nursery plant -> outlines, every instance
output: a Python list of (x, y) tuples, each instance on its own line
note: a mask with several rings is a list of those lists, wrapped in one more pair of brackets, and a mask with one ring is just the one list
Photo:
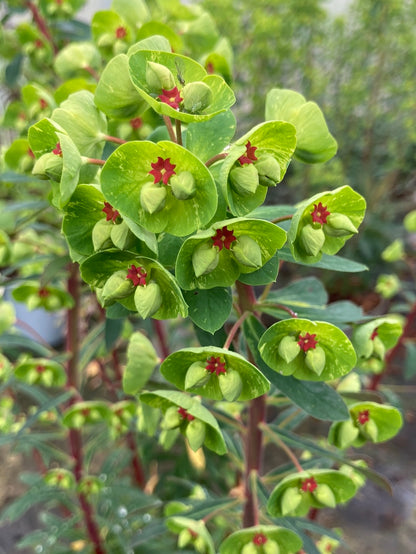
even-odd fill
[[(22, 132), (3, 152), (6, 216), (0, 227), (3, 285), (30, 308), (66, 314), (65, 344), (46, 344), (34, 328), (29, 339), (18, 334), (12, 305), (4, 299), (0, 307), (2, 403), (0, 441), (34, 459), (39, 468), (21, 476), (28, 491), (4, 509), (2, 520), (18, 519), (30, 506), (41, 504), (41, 527), (24, 537), (19, 545), (40, 552), (149, 553), (163, 550), (229, 554), (319, 552), (342, 541), (338, 533), (317, 523), (316, 512), (348, 502), (369, 477), (389, 491), (389, 483), (350, 449), (391, 439), (402, 426), (402, 414), (380, 394), (364, 391), (370, 373), (383, 371), (387, 352), (397, 344), (402, 331), (400, 320), (391, 316), (371, 318), (349, 300), (330, 303), (323, 284), (313, 275), (287, 282), (278, 275), (283, 263), (351, 274), (367, 268), (338, 254), (346, 242), (358, 233), (365, 214), (366, 200), (343, 182), (333, 191), (321, 191), (295, 205), (267, 203), (271, 188), (278, 199), (290, 163), (323, 164), (336, 154), (337, 144), (318, 105), (297, 92), (276, 87), (264, 92), (264, 118), (241, 137), (233, 111), (232, 58), (229, 42), (219, 35), (212, 18), (198, 7), (176, 3), (114, 0), (111, 9), (94, 14), (90, 30), (72, 20), (80, 1), (10, 2), (5, 24), (17, 13), (29, 9), (34, 20), (4, 29), (3, 55), (11, 98), (4, 115), (4, 125)], [(310, 421), (319, 432), (305, 431)]]

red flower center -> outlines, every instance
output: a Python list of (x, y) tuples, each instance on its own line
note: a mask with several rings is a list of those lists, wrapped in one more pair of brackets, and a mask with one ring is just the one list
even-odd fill
[(111, 221), (115, 222), (117, 218), (120, 215), (118, 211), (113, 208), (110, 203), (106, 202), (104, 202), (104, 207), (102, 210), (106, 215), (106, 221)]
[(212, 237), (213, 245), (218, 247), (221, 252), (223, 247), (229, 250), (231, 245), (236, 239), (233, 233), (233, 230), (228, 230), (226, 226), (221, 229), (217, 229), (215, 236)]
[(38, 49), (42, 48), (43, 47), (43, 43), (40, 39), (36, 39), (34, 43), (35, 47)]
[(143, 122), (141, 118), (139, 117), (138, 117), (131, 119), (130, 122), (131, 127), (135, 130), (140, 128), (142, 126)]
[(311, 334), (307, 332), (305, 335), (299, 335), (298, 342), (299, 343), (297, 343), (304, 352), (306, 352), (310, 349), (315, 349), (318, 342), (319, 341), (315, 340), (316, 334)]
[(311, 213), (312, 217), (312, 221), (315, 223), (326, 224), (327, 222), (327, 217), (332, 213), (328, 211), (326, 206), (323, 206), (321, 202), (319, 202), (318, 205), (314, 204), (314, 209)]
[(168, 90), (162, 89), (162, 93), (158, 97), (160, 101), (167, 104), (173, 108), (178, 109), (180, 104), (183, 100), (177, 87), (173, 87), (175, 88)]
[(41, 109), (46, 109), (48, 105), (47, 101), (45, 99), (41, 98), (39, 100), (39, 104)]
[(55, 147), (52, 151), (52, 153), (58, 156), (62, 156), (62, 151), (61, 147), (60, 142), (58, 142)]
[(238, 159), (241, 165), (247, 164), (251, 164), (258, 159), (254, 154), (257, 149), (257, 147), (251, 145), (250, 141), (248, 141), (245, 146), (246, 146), (246, 153), (239, 158)]
[(186, 419), (187, 421), (191, 421), (195, 419), (195, 417), (188, 413), (187, 410), (182, 407), (179, 407), (178, 410), (179, 415), (185, 420)]
[(131, 280), (134, 286), (144, 286), (147, 284), (146, 281), (147, 273), (144, 268), (140, 266), (138, 267), (132, 264), (128, 271), (126, 278)]
[(36, 367), (36, 371), (38, 374), (42, 374), (46, 369), (45, 366), (41, 365), (37, 365)]
[(357, 419), (357, 420), (360, 425), (364, 425), (366, 423), (370, 420), (370, 413), (368, 409), (360, 412), (359, 413)]
[(255, 545), (259, 546), (265, 544), (267, 541), (268, 540), (266, 536), (262, 533), (258, 533), (253, 537), (252, 541)]
[(222, 362), (220, 357), (216, 357), (212, 356), (211, 357), (207, 359), (207, 364), (205, 367), (206, 370), (211, 373), (216, 373), (217, 376), (221, 374), (225, 374), (226, 372), (225, 362)]
[(48, 297), (50, 295), (50, 291), (47, 288), (43, 287), (44, 288), (40, 288), (38, 292), (38, 296), (42, 298)]
[(374, 340), (376, 336), (377, 337), (378, 335), (378, 331), (376, 328), (372, 333), (370, 339), (370, 340)]
[(127, 35), (127, 31), (125, 27), (121, 26), (117, 28), (115, 32), (115, 35), (117, 39), (123, 39)]
[(176, 165), (170, 163), (170, 158), (164, 159), (159, 156), (157, 162), (151, 164), (152, 170), (148, 173), (154, 177), (154, 184), (159, 183), (161, 180), (166, 186), (169, 180), (172, 175), (177, 174), (174, 170)]
[(212, 62), (208, 62), (206, 65), (206, 70), (208, 74), (210, 74), (214, 73), (214, 66)]
[(30, 156), (28, 157), (35, 158), (35, 156), (33, 152), (30, 148), (28, 148), (27, 153)]
[(88, 417), (90, 413), (90, 408), (83, 408), (81, 411), (81, 412), (84, 417)]
[(302, 481), (301, 486), (301, 490), (305, 492), (312, 492), (316, 490), (318, 485), (315, 480), (313, 476)]

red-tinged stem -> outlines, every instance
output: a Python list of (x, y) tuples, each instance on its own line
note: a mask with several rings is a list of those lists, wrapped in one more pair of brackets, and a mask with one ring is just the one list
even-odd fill
[(308, 513), (308, 516), (307, 516), (309, 520), (314, 521), (317, 519), (319, 511), (318, 508), (311, 508)]
[(407, 317), (406, 323), (404, 327), (403, 332), (394, 348), (391, 349), (387, 354), (385, 360), (385, 367), (384, 371), (378, 374), (373, 375), (372, 379), (368, 388), (375, 391), (378, 390), (380, 383), (385, 375), (388, 374), (391, 369), (392, 363), (394, 359), (403, 345), (406, 339), (411, 337), (415, 335), (415, 331), (414, 327), (416, 323), (416, 302), (412, 307), (412, 308)]
[(136, 442), (135, 437), (132, 431), (129, 431), (126, 436), (127, 444), (131, 452), (132, 456), (131, 462), (132, 462), (133, 473), (134, 479), (136, 483), (140, 489), (144, 489), (146, 481), (145, 478), (144, 470), (138, 455)]
[(44, 36), (51, 45), (55, 54), (58, 54), (58, 49), (54, 42), (50, 31), (44, 19), (41, 15), (39, 11), (37, 6), (31, 1), (27, 1), (26, 4), (27, 8), (31, 11), (34, 21), (42, 35)]
[(234, 338), (236, 333), (244, 321), (251, 313), (250, 311), (247, 311), (242, 314), (234, 324), (231, 329), (224, 344), (223, 349), (224, 349), (228, 350)]
[(163, 115), (163, 119), (168, 131), (171, 141), (177, 143), (177, 138), (174, 131), (171, 120), (169, 116)]
[(288, 307), (284, 305), (276, 303), (268, 303), (266, 302), (262, 304), (258, 302), (257, 306), (260, 311), (263, 308), (276, 308), (286, 312), (293, 318), (297, 318), (298, 316), (299, 315)]
[(51, 347), (36, 330), (24, 321), (17, 318), (16, 318), (15, 322), (16, 326), (21, 328), (25, 330), (36, 340), (41, 344), (49, 349), (51, 348)]
[(286, 215), (288, 216), (283, 216), (275, 218), (276, 219), (271, 220), (272, 223), (277, 223), (285, 221), (290, 220), (293, 218), (293, 215)]
[(183, 143), (182, 138), (182, 134), (181, 121), (179, 120), (175, 120), (176, 125), (176, 131), (177, 143), (180, 145), (184, 144)]
[(107, 135), (103, 134), (102, 136), (104, 140), (115, 143), (120, 144), (124, 144), (128, 142), (128, 141), (125, 140), (120, 138), (109, 135)]
[(153, 319), (152, 321), (153, 323), (154, 330), (155, 330), (158, 337), (159, 342), (161, 351), (163, 358), (165, 358), (170, 355), (167, 338), (165, 329), (164, 325), (162, 321)]
[(210, 159), (205, 162), (206, 167), (208, 167), (212, 165), (218, 161), (224, 159), (228, 156), (228, 153), (221, 153), (214, 156)]
[(83, 69), (89, 73), (97, 82), (100, 80), (100, 76), (96, 70), (90, 66), (83, 66)]
[(80, 294), (79, 271), (77, 264), (71, 263), (69, 267), (69, 274), (67, 284), (67, 288), (68, 292), (72, 297), (74, 301), (73, 307), (67, 311), (67, 325), (66, 350), (69, 355), (67, 366), (67, 386), (78, 391), (80, 386), (78, 386), (79, 380), (78, 371), (79, 353), (80, 335), (79, 328), (80, 314), (81, 298)]
[(122, 373), (119, 358), (117, 348), (113, 349), (112, 354), (113, 366), (117, 380), (121, 382), (122, 380)]
[(282, 441), (278, 435), (270, 430), (265, 423), (260, 423), (259, 428), (266, 434), (273, 438), (273, 442), (277, 443), (281, 449), (285, 452), (288, 457), (292, 462), (298, 472), (302, 472), (303, 469), (296, 456), (290, 448)]
[(106, 163), (105, 160), (98, 159), (92, 158), (87, 158), (86, 162), (92, 164), (96, 165), (100, 165), (102, 166)]

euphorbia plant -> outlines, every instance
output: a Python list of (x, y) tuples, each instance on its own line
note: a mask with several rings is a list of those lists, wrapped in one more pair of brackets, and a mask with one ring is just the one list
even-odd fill
[[(208, 51), (195, 53), (198, 36), (210, 51), (219, 38), (204, 31), (210, 16), (184, 6), (184, 20), (172, 16), (171, 26), (155, 21), (143, 1), (132, 2), (132, 13), (118, 0), (108, 12), (99, 12), (93, 20), (93, 43), (65, 45), (54, 60), (57, 74), (70, 80), (60, 85), (51, 114), (37, 113), (40, 119), (28, 131), (28, 146), (35, 157), (33, 173), (51, 182), (49, 200), (60, 217), (71, 260), (68, 287), (72, 299), (56, 294), (68, 311), (65, 393), (44, 404), (57, 411), (55, 425), (68, 438), (72, 460), (68, 465), (51, 455), (45, 456), (42, 487), (59, 491), (58, 502), (74, 513), (74, 535), (58, 537), (63, 544), (81, 535), (87, 552), (151, 551), (155, 535), (170, 549), (175, 534), (180, 548), (192, 548), (199, 552), (291, 554), (303, 547), (313, 554), (317, 549), (297, 516), (305, 516), (310, 509), (331, 508), (354, 497), (358, 481), (338, 467), (342, 461), (364, 476), (374, 476), (368, 468), (350, 461), (334, 449), (317, 446), (337, 463), (303, 467), (288, 444), (313, 449), (314, 444), (291, 431), (308, 416), (333, 422), (328, 442), (339, 448), (390, 438), (401, 428), (401, 414), (394, 408), (366, 403), (347, 406), (336, 387), (365, 359), (375, 354), (381, 361), (385, 353), (372, 335), (378, 329), (385, 348), (392, 348), (400, 336), (396, 325), (386, 319), (364, 324), (350, 342), (349, 325), (365, 318), (354, 304), (328, 305), (324, 289), (317, 279), (302, 279), (287, 288), (272, 290), (282, 261), (354, 272), (364, 267), (336, 256), (346, 241), (357, 233), (365, 212), (365, 200), (348, 186), (320, 193), (295, 206), (263, 205), (270, 191), (280, 186), (293, 157), (308, 163), (323, 162), (336, 153), (336, 144), (317, 105), (290, 91), (273, 90), (267, 97), (266, 120), (236, 139), (236, 122), (231, 110), (235, 100), (226, 72), (217, 75)], [(112, 443), (121, 439), (130, 452), (133, 480), (140, 490), (129, 505), (131, 513), (122, 533), (111, 522), (110, 492), (117, 497), (120, 476), (114, 468), (108, 487), (84, 460), (83, 436), (92, 437), (96, 428)], [(95, 295), (98, 315), (105, 328), (105, 353), (93, 348), (108, 393), (92, 399), (80, 384), (79, 315), (79, 273)], [(176, 455), (185, 443), (191, 471), (224, 469), (216, 483), (204, 478), (207, 490), (172, 492), (157, 483), (170, 481), (156, 466), (162, 447)], [(13, 374), (8, 360), (5, 381), (12, 390), (16, 380), (32, 386), (57, 387), (64, 385), (64, 372), (52, 351), (49, 359), (16, 360)], [(282, 449), (292, 462), (289, 472), (263, 464), (264, 450), (270, 444)], [(166, 319), (172, 332), (181, 327), (188, 333), (177, 346), (166, 335)], [(38, 289), (20, 287), (14, 292), (17, 299), (28, 300)], [(96, 86), (82, 86), (87, 73), (99, 79)], [(135, 517), (135, 502), (152, 512)], [(183, 35), (184, 53), (171, 52)], [(279, 320), (265, 329), (266, 313)], [(114, 373), (111, 379), (104, 370), (111, 358)], [(79, 509), (86, 523), (84, 534), (79, 530)], [(27, 149), (19, 149), (12, 159), (20, 153), (27, 168)], [(109, 135), (109, 129), (120, 130), (123, 137)], [(393, 413), (394, 425), (382, 425)], [(208, 455), (213, 467), (205, 466)]]

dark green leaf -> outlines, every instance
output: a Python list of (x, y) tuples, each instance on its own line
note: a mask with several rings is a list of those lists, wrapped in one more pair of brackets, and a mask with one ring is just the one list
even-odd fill
[(189, 309), (189, 315), (192, 321), (199, 327), (206, 331), (213, 333), (222, 327), (225, 322), (228, 318), (230, 314), (232, 306), (232, 298), (231, 289), (217, 287), (212, 289), (187, 291), (184, 292), (184, 297)]
[(304, 263), (294, 259), (288, 247), (285, 247), (279, 251), (279, 256), (282, 260), (309, 267), (313, 267), (346, 273), (355, 273), (369, 270), (367, 266), (358, 262), (344, 258), (340, 256), (323, 254), (319, 262), (311, 263)]

